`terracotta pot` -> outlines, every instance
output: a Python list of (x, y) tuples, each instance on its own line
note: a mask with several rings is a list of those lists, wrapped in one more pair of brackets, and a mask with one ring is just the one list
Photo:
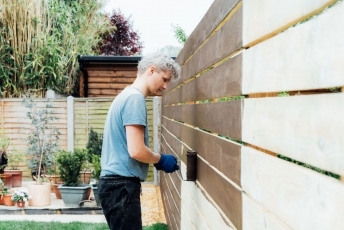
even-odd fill
[(12, 198), (12, 195), (8, 194), (6, 194), (5, 196), (4, 194), (3, 200), (4, 198), (4, 202), (6, 206), (14, 206), (14, 203), (11, 198)]
[(91, 172), (85, 171), (87, 172), (82, 171), (81, 173), (80, 171), (80, 177), (81, 181), (85, 184), (90, 184), (91, 174)]
[(60, 194), (60, 189), (57, 187), (62, 184), (54, 184), (52, 185), (53, 187), (56, 198), (57, 199), (62, 199), (61, 192)]
[(3, 182), (4, 182), (4, 186), (6, 186), (9, 190), (12, 189), (12, 174), (0, 174), (0, 177)]
[(22, 185), (22, 170), (20, 169), (6, 169), (4, 172), (4, 174), (11, 174), (12, 176), (12, 187), (21, 187)]
[(25, 201), (21, 201), (23, 202), (16, 202), (18, 208), (19, 207), (20, 208), (24, 208), (25, 206)]
[(0, 205), (4, 205), (5, 203), (4, 204), (4, 199), (3, 198), (5, 197), (1, 196), (3, 197), (0, 196)]

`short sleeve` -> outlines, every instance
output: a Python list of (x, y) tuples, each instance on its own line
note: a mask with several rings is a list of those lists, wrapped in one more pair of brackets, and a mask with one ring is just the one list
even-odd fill
[(146, 108), (146, 103), (144, 97), (140, 94), (134, 94), (129, 97), (128, 98), (123, 108), (122, 115), (123, 124), (124, 126), (129, 125), (141, 125), (146, 126), (146, 120), (147, 122), (146, 115), (147, 117)]

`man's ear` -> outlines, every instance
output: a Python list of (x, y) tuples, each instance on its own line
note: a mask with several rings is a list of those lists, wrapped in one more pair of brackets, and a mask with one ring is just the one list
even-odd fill
[(156, 72), (156, 67), (155, 66), (151, 66), (148, 68), (149, 72), (148, 70), (149, 75), (152, 75), (155, 70)]

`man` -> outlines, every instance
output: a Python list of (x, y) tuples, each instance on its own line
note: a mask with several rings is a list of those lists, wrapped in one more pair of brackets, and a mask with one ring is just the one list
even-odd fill
[(142, 229), (141, 206), (140, 202), (141, 182), (147, 178), (149, 163), (153, 163), (157, 170), (161, 170), (168, 173), (171, 173), (179, 169), (176, 158), (172, 155), (155, 153), (149, 147), (149, 141), (146, 103), (145, 98), (149, 95), (156, 95), (163, 90), (167, 89), (167, 85), (171, 80), (179, 77), (180, 73), (180, 66), (171, 58), (161, 54), (151, 54), (142, 58), (138, 65), (138, 72), (137, 77), (133, 84), (125, 88), (114, 100), (111, 105), (106, 119), (103, 140), (101, 163), (102, 169), (98, 187), (100, 201), (108, 224), (111, 230), (117, 229), (130, 230)]

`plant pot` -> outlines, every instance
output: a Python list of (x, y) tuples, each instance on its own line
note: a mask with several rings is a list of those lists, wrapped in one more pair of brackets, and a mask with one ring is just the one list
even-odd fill
[(101, 206), (98, 193), (98, 187), (97, 189), (98, 184), (92, 184), (93, 193), (94, 195), (97, 206), (97, 207), (101, 207)]
[(6, 186), (9, 190), (12, 189), (12, 175), (10, 174), (0, 174), (0, 177), (3, 182), (4, 182), (4, 186)]
[(23, 202), (16, 202), (17, 207), (20, 208), (24, 208), (25, 206), (25, 201), (21, 201)]
[(85, 184), (90, 184), (91, 174), (91, 172), (87, 171), (86, 172), (82, 171), (81, 173), (80, 171), (80, 177), (81, 181)]
[(1, 197), (0, 195), (0, 205), (5, 205), (4, 200), (4, 196)]
[(28, 193), (31, 197), (31, 199), (29, 199), (29, 206), (35, 206), (39, 207), (44, 206), (49, 206), (51, 203), (51, 183), (49, 182), (47, 183), (39, 184), (33, 183), (29, 183), (28, 186)]
[(80, 201), (87, 200), (87, 195), (90, 188), (90, 185), (83, 185), (71, 187), (63, 185), (60, 185), (59, 188), (61, 193), (62, 199), (66, 207), (79, 207), (79, 205)]
[(5, 206), (14, 206), (14, 202), (12, 200), (12, 195), (11, 194), (7, 194), (3, 196)]
[(53, 187), (56, 198), (57, 199), (62, 199), (61, 193), (59, 187), (58, 186), (62, 185), (60, 184), (54, 184), (52, 185)]
[(22, 170), (20, 169), (6, 169), (4, 172), (4, 174), (11, 174), (12, 176), (12, 187), (22, 187)]

